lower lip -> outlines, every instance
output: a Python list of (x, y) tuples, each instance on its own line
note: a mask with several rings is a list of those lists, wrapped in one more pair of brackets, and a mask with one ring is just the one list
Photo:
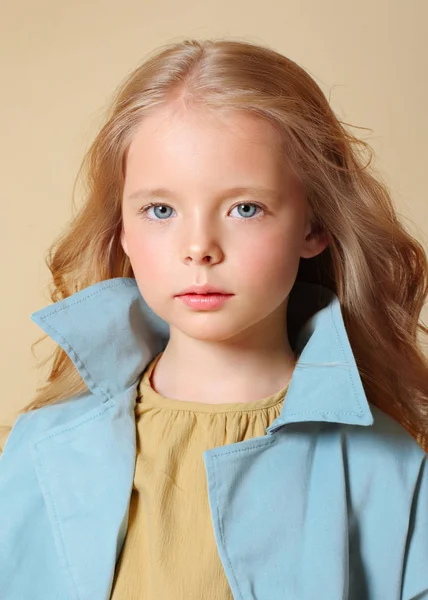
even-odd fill
[(214, 294), (186, 294), (184, 295), (177, 296), (183, 303), (192, 308), (207, 310), (218, 308), (222, 306), (226, 301), (234, 295)]

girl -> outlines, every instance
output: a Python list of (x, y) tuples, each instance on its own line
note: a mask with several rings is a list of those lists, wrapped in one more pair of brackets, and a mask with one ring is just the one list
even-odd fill
[(187, 41), (158, 49), (119, 88), (109, 115), (83, 162), (88, 184), (87, 201), (48, 259), (53, 278), (52, 304), (34, 313), (31, 318), (58, 344), (48, 382), (17, 418), (5, 444), (0, 463), (0, 597), (4, 600), (204, 599), (267, 600), (420, 600), (428, 598), (428, 365), (416, 338), (428, 328), (418, 321), (427, 293), (427, 258), (422, 248), (399, 223), (386, 187), (365, 164), (361, 151), (369, 146), (346, 131), (313, 79), (297, 64), (268, 48), (234, 40)]

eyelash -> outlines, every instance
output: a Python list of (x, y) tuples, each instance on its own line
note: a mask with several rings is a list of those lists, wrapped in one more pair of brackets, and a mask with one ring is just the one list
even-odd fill
[[(154, 222), (152, 221), (159, 222), (165, 222), (169, 220), (169, 218), (163, 219), (154, 219), (147, 217), (145, 213), (152, 207), (161, 206), (170, 206), (163, 203), (158, 202), (154, 202), (145, 206), (137, 212), (143, 219), (149, 221)], [(254, 206), (261, 209), (264, 213), (264, 207), (257, 203), (249, 202), (241, 202), (233, 206), (231, 210), (238, 206), (243, 206), (247, 205)], [(243, 218), (237, 220), (247, 221), (258, 220), (264, 216), (259, 214), (258, 216), (254, 216), (247, 218)]]

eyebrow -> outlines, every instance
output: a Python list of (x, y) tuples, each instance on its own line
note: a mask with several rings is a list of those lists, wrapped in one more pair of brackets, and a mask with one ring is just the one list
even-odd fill
[[(260, 198), (269, 199), (280, 200), (282, 195), (272, 189), (262, 187), (252, 186), (248, 187), (238, 186), (223, 191), (219, 196), (219, 199), (224, 200), (231, 197), (248, 196), (256, 196)], [(165, 188), (156, 188), (152, 189), (146, 188), (142, 188), (137, 190), (128, 196), (127, 200), (141, 199), (139, 200), (159, 198), (173, 199), (175, 195), (172, 191)]]

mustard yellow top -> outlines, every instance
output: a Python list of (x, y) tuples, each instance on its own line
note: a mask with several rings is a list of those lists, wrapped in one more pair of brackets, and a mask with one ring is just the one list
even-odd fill
[(130, 503), (128, 531), (116, 568), (111, 600), (187, 600), (191, 599), (210, 600), (234, 600), (217, 551), (209, 507), (205, 469), (202, 453), (207, 449), (241, 441), (266, 434), (266, 429), (280, 413), (288, 385), (278, 392), (259, 401), (244, 403), (210, 404), (199, 402), (190, 402), (164, 397), (152, 389), (151, 376), (161, 352), (150, 363), (143, 374), (138, 387), (139, 393), (135, 409), (137, 441), (136, 469)]

